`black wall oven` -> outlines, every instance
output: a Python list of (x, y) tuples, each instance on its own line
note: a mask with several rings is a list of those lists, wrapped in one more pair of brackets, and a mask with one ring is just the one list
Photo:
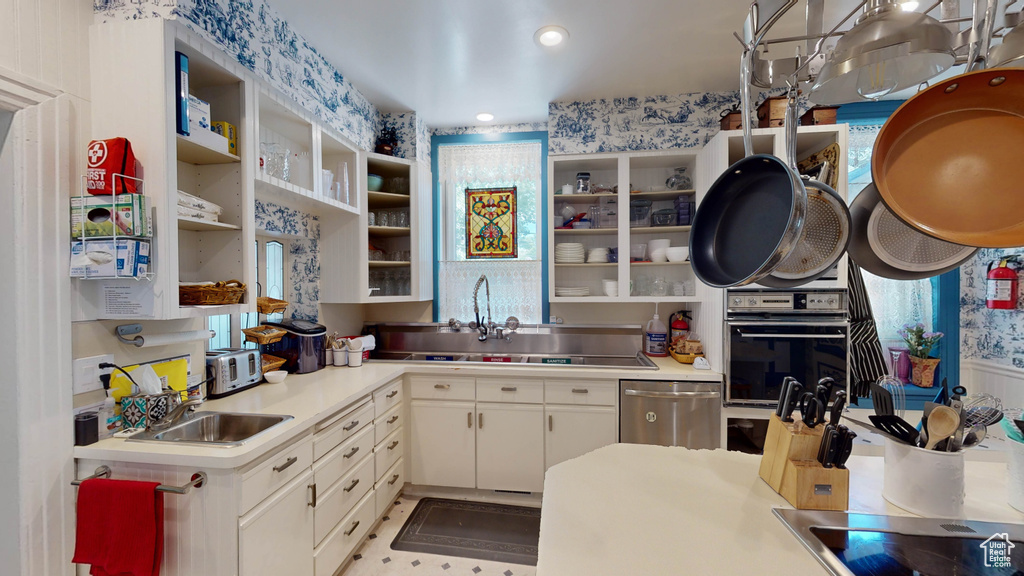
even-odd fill
[(845, 290), (831, 289), (811, 292), (765, 291), (728, 291), (727, 298), (726, 342), (726, 404), (776, 406), (779, 399), (779, 393), (783, 379), (791, 375), (805, 385), (813, 385), (826, 376), (834, 379), (838, 385), (836, 389), (846, 389), (848, 380), (849, 327)]

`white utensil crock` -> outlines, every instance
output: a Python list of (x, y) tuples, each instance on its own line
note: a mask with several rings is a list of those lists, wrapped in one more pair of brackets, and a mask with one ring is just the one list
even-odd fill
[(1008, 503), (1014, 508), (1019, 511), (1024, 512), (1024, 443), (1007, 438), (1006, 443), (1008, 445), (1007, 454), (1008, 480)]
[(965, 493), (963, 452), (943, 452), (916, 447), (886, 439), (884, 457), (884, 480), (882, 494), (885, 500), (909, 512), (925, 517), (962, 518)]

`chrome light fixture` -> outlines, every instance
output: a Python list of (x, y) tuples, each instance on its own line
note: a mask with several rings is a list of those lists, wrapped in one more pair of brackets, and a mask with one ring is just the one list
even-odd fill
[(838, 41), (832, 55), (822, 68), (811, 88), (809, 99), (817, 104), (836, 105), (866, 99), (872, 100), (880, 98), (892, 92), (918, 85), (951, 67), (954, 63), (952, 32), (935, 19), (925, 14), (903, 11), (900, 0), (869, 0), (857, 24)]
[(1001, 67), (1024, 68), (1024, 24), (1019, 24), (1014, 28), (1003, 36), (1002, 43), (990, 49), (988, 61), (991, 62), (991, 67)]

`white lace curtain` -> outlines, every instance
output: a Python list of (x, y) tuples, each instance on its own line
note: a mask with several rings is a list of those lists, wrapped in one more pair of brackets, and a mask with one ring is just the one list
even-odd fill
[[(525, 323), (541, 323), (542, 280), (539, 226), (541, 178), (541, 148), (539, 142), (440, 146), (438, 158), (438, 179), (441, 188), (440, 217), (442, 239), (437, 290), (439, 297), (438, 318), (443, 321), (453, 317), (465, 321), (473, 318), (472, 288), (480, 274), (486, 274), (491, 288), (491, 305), (495, 321), (501, 321), (512, 314)], [(518, 255), (516, 259), (466, 259), (466, 224), (465, 189), (471, 188), (505, 187), (517, 186), (517, 229)]]
[[(911, 281), (899, 281), (879, 277), (863, 270), (863, 275), (881, 341), (884, 346), (903, 346), (897, 332), (904, 324), (922, 322), (930, 331), (933, 317), (931, 279)], [(875, 139), (882, 125), (855, 125), (850, 127), (849, 144), (849, 189), (850, 201), (871, 181), (870, 158)]]

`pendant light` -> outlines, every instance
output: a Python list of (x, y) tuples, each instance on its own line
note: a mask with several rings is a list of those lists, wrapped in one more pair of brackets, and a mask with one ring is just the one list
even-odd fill
[(1019, 24), (1014, 28), (1003, 36), (1002, 43), (992, 48), (989, 54), (989, 62), (992, 62), (991, 67), (1001, 67), (1024, 68), (1024, 24)]
[(809, 97), (812, 102), (824, 105), (835, 105), (867, 99), (874, 100), (903, 89), (918, 85), (951, 67), (955, 59), (952, 47), (953, 36), (950, 30), (933, 18), (925, 14), (903, 11), (900, 0), (869, 0), (862, 15), (854, 27), (842, 36), (829, 59), (822, 68), (811, 88)]

